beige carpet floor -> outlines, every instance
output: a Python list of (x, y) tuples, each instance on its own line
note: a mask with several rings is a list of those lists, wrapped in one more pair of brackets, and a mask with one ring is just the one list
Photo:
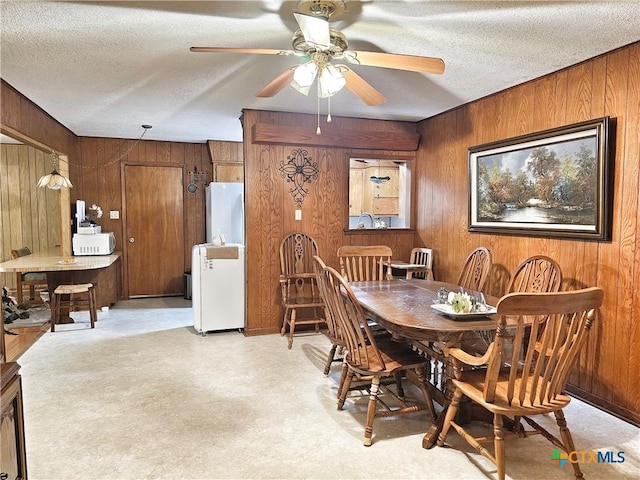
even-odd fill
[[(100, 312), (95, 330), (88, 329), (88, 315), (75, 313), (76, 324), (60, 326), (55, 333), (47, 333), (19, 360), (22, 366), (28, 470), (30, 480), (281, 478), (356, 479), (496, 479), (495, 468), (452, 432), (448, 448), (421, 449), (421, 439), (431, 422), (425, 413), (375, 421), (373, 446), (366, 448), (362, 444), (367, 398), (356, 394), (348, 399), (344, 411), (337, 411), (335, 398), (340, 366), (336, 365), (328, 378), (321, 374), (330, 342), (321, 334), (297, 335), (290, 351), (285, 338), (275, 335), (246, 337), (235, 331), (200, 336), (193, 329), (190, 302), (180, 298), (125, 300), (106, 312)], [(640, 429), (580, 402), (574, 400), (565, 413), (578, 450), (624, 452), (624, 463), (587, 463), (582, 465), (586, 479), (637, 479), (640, 473)], [(538, 436), (507, 443), (507, 476), (513, 479), (573, 479), (569, 464), (561, 468), (550, 459), (554, 447)], [(541, 417), (540, 423), (551, 424), (552, 418)], [(476, 429), (489, 431), (485, 425), (477, 424)]]

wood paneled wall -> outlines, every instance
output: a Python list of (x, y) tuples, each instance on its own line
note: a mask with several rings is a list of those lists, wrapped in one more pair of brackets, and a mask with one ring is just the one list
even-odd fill
[[(570, 380), (572, 391), (584, 398), (638, 423), (640, 419), (640, 215), (639, 203), (640, 176), (640, 43), (630, 46), (485, 98), (421, 122), (419, 128), (423, 138), (417, 164), (418, 234), (421, 242), (434, 249), (436, 278), (454, 281), (465, 258), (473, 248), (482, 245), (492, 250), (494, 264), (490, 293), (503, 294), (511, 273), (523, 259), (535, 254), (545, 254), (559, 261), (564, 275), (563, 290), (597, 285), (605, 290), (605, 301), (587, 347), (579, 362), (579, 367)], [(468, 147), (596, 118), (610, 116), (616, 120), (613, 238), (611, 242), (593, 242), (576, 240), (492, 235), (467, 232), (468, 186)]]
[[(333, 129), (420, 133), (422, 138), (414, 175), (414, 210), (417, 232), (344, 232), (348, 206), (347, 189), (349, 148), (307, 147), (308, 155), (318, 162), (319, 171), (302, 206), (302, 221), (294, 221), (295, 205), (278, 168), (296, 146), (253, 144), (250, 137), (253, 124), (278, 124), (283, 128), (303, 125), (315, 130), (316, 116), (254, 111), (244, 111), (247, 248), (247, 334), (278, 332), (281, 321), (278, 286), (278, 249), (281, 238), (291, 231), (306, 231), (318, 240), (320, 252), (330, 265), (337, 265), (336, 250), (341, 244), (390, 244), (399, 259), (407, 256), (415, 244), (435, 248), (434, 267), (438, 279), (455, 280), (465, 256), (479, 244), (491, 248), (495, 262), (490, 289), (493, 294), (503, 293), (511, 272), (522, 259), (541, 252), (554, 257), (563, 268), (565, 289), (596, 285), (605, 289), (605, 304), (577, 371), (571, 378), (571, 389), (585, 399), (634, 421), (640, 423), (640, 303), (639, 182), (640, 172), (640, 45), (635, 44), (455, 109), (417, 124), (368, 120), (334, 118)], [(611, 243), (467, 233), (467, 149), (471, 146), (607, 115), (616, 119), (616, 130), (613, 238)], [(2, 80), (1, 86), (1, 122), (67, 155), (72, 163), (87, 164), (89, 169), (72, 170), (70, 177), (77, 186), (72, 195), (100, 204), (105, 211), (122, 208), (119, 165), (106, 165), (129, 147), (131, 141), (94, 138), (77, 140), (75, 135)], [(143, 140), (129, 155), (129, 161), (152, 164), (183, 164), (188, 168), (211, 169), (205, 146)], [(199, 194), (186, 197), (185, 210), (188, 238), (184, 264), (189, 265), (189, 246), (204, 240), (204, 204)], [(119, 246), (123, 241), (121, 224), (107, 221), (105, 229), (118, 232)], [(358, 150), (358, 155), (381, 153)]]
[[(184, 222), (185, 239), (184, 270), (191, 271), (191, 246), (204, 242), (204, 186), (200, 183), (195, 194), (190, 194), (185, 190), (189, 181), (188, 172), (197, 167), (199, 172), (206, 171), (211, 175), (211, 161), (206, 144), (196, 144), (142, 140), (143, 141), (103, 138), (79, 137), (78, 150), (82, 168), (72, 167), (71, 177), (75, 186), (72, 198), (85, 200), (89, 206), (94, 203), (102, 208), (104, 215), (100, 222), (102, 230), (116, 233), (116, 250), (124, 250), (125, 244), (124, 227), (122, 217), (122, 211), (125, 203), (122, 192), (123, 175), (121, 165), (126, 164), (152, 166), (176, 166), (183, 167), (184, 175), (184, 215), (180, 218), (176, 218), (175, 222)], [(109, 219), (109, 210), (121, 211), (120, 220)], [(147, 227), (152, 233), (154, 226), (153, 213), (151, 210)], [(157, 185), (158, 202), (162, 201), (162, 185)]]
[[(0, 89), (2, 106), (0, 110), (2, 126), (10, 128), (40, 143), (67, 155), (69, 159), (69, 176), (74, 185), (70, 192), (71, 202), (81, 198), (90, 204), (95, 203), (101, 206), (105, 215), (100, 222), (104, 231), (115, 231), (117, 249), (122, 250), (124, 243), (122, 220), (109, 220), (108, 210), (122, 210), (124, 203), (121, 187), (121, 163), (145, 165), (168, 165), (184, 167), (185, 179), (184, 216), (176, 221), (184, 221), (186, 233), (184, 259), (185, 271), (190, 269), (191, 245), (203, 242), (205, 237), (204, 228), (204, 187), (192, 195), (185, 192), (188, 179), (187, 172), (197, 167), (199, 171), (207, 171), (211, 180), (212, 166), (206, 144), (193, 144), (144, 140), (134, 146), (135, 140), (83, 137), (79, 138), (2, 79)], [(11, 258), (3, 256), (14, 247), (2, 245), (0, 247), (4, 261)], [(149, 212), (149, 228), (153, 229), (153, 212)], [(162, 200), (162, 187), (158, 186), (158, 199)], [(6, 184), (2, 180), (3, 192)], [(127, 155), (118, 160), (127, 151)]]
[[(299, 146), (295, 144), (273, 145), (254, 143), (252, 137), (253, 126), (257, 124), (277, 125), (285, 137), (292, 126), (305, 127), (315, 136), (317, 116), (309, 115), (245, 110), (243, 114), (244, 141), (247, 278), (247, 323), (245, 331), (248, 335), (279, 332), (282, 322), (279, 286), (279, 248), (282, 238), (291, 232), (300, 231), (310, 235), (318, 242), (319, 252), (328, 265), (338, 267), (336, 251), (342, 244), (386, 244), (392, 248), (396, 257), (408, 259), (414, 243), (414, 231), (375, 231), (351, 233), (345, 232), (348, 214), (348, 191), (349, 157), (381, 154), (396, 155), (407, 152), (361, 150), (330, 147), (302, 147), (318, 166), (318, 177), (304, 186), (309, 190), (301, 207), (303, 220), (295, 221), (294, 214), (297, 207), (289, 191), (292, 186), (279, 170), (281, 164)], [(388, 133), (415, 133), (416, 125), (408, 122), (394, 122), (334, 117), (330, 128), (323, 123), (323, 134), (331, 130), (365, 131), (370, 136), (377, 131)]]
[[(0, 150), (0, 253), (2, 261), (11, 260), (11, 250), (27, 246), (33, 253), (59, 246), (61, 233), (60, 216), (60, 191), (36, 187), (37, 182), (41, 176), (50, 173), (52, 169), (52, 155), (26, 145), (2, 144)], [(0, 284), (15, 288), (15, 273), (0, 273)]]
[[(26, 144), (31, 145), (42, 151), (49, 153), (53, 149), (60, 154), (60, 160), (77, 161), (76, 151), (77, 139), (73, 133), (3, 80), (0, 78), (0, 128), (2, 132), (10, 135)], [(62, 254), (71, 254), (71, 243), (67, 234), (70, 230), (70, 225), (62, 222), (64, 218), (69, 218), (69, 190), (60, 190), (59, 196)], [(57, 169), (63, 174), (68, 174), (68, 163), (61, 163)]]
[(0, 79), (0, 122), (3, 127), (9, 127), (34, 140), (68, 156), (70, 161), (77, 161), (76, 154), (76, 136), (64, 126), (2, 79)]

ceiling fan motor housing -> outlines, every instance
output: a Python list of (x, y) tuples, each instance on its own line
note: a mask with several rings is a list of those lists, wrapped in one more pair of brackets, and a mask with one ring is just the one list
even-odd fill
[(321, 16), (328, 19), (335, 14), (341, 14), (346, 10), (345, 1), (341, 0), (299, 0), (297, 8), (297, 12), (304, 13), (316, 16)]
[(304, 55), (308, 55), (316, 51), (320, 50), (328, 52), (333, 56), (338, 56), (348, 49), (348, 43), (345, 36), (338, 30), (330, 28), (330, 46), (327, 48), (320, 49), (317, 45), (311, 44), (306, 41), (301, 30), (299, 28), (295, 33), (292, 42), (293, 50)]

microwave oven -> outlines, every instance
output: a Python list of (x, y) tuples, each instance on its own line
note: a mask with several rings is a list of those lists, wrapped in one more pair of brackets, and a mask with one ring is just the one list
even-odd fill
[(107, 233), (85, 234), (74, 234), (72, 239), (73, 253), (75, 256), (90, 255), (110, 255), (115, 249), (115, 236), (113, 232)]

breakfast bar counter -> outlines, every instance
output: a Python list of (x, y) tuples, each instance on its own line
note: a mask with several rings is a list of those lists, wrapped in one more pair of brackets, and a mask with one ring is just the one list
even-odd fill
[(110, 255), (65, 257), (60, 254), (59, 249), (53, 249), (42, 252), (38, 252), (1, 263), (0, 264), (0, 272), (60, 272), (86, 270), (95, 270), (109, 267), (116, 262), (121, 256), (121, 252), (114, 252)]
[(108, 255), (84, 256), (69, 257), (60, 255), (58, 248), (42, 252), (38, 252), (15, 259), (0, 263), (0, 272), (46, 272), (49, 292), (53, 291), (57, 285), (64, 284), (91, 283), (96, 285), (97, 307), (106, 307), (116, 304), (121, 297), (122, 274), (121, 258), (122, 252), (114, 252)]

